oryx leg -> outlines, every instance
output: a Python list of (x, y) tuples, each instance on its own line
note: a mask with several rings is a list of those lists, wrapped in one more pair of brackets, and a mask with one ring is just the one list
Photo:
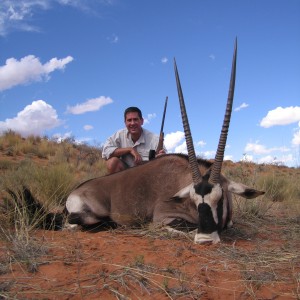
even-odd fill
[(192, 230), (188, 232), (183, 231), (179, 230), (176, 229), (168, 225), (166, 225), (162, 228), (164, 229), (171, 233), (171, 234), (175, 234), (179, 236), (189, 237), (190, 238), (194, 239), (197, 232), (197, 229)]

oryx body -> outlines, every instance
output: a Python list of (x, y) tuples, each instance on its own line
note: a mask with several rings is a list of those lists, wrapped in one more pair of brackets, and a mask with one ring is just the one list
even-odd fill
[[(118, 224), (123, 225), (135, 225), (139, 223), (147, 221), (160, 222), (167, 224), (175, 218), (181, 218), (196, 225), (198, 221), (198, 216), (195, 204), (189, 200), (178, 201), (178, 199), (172, 199), (176, 193), (192, 183), (192, 179), (187, 157), (183, 155), (175, 155), (169, 154), (148, 162), (142, 165), (109, 175), (93, 179), (85, 182), (75, 189), (69, 196), (67, 200), (66, 207), (69, 213), (69, 222), (85, 225), (93, 224), (101, 221), (102, 218), (107, 217)], [(202, 161), (204, 167), (209, 167), (210, 163)]]
[[(68, 197), (66, 207), (69, 214), (68, 220), (70, 224), (90, 225), (109, 219), (120, 225), (133, 226), (148, 222), (166, 225), (176, 222), (184, 221), (197, 227), (199, 226), (199, 214), (196, 203), (192, 200), (189, 194), (190, 186), (193, 185), (190, 167), (187, 155), (169, 154), (160, 157), (145, 164), (117, 173), (89, 180), (78, 186)], [(212, 214), (218, 231), (231, 224), (232, 208), (232, 192), (247, 198), (252, 198), (258, 196), (260, 192), (229, 180), (221, 175), (221, 184), (223, 191), (223, 200), (218, 202), (216, 206), (212, 208)], [(202, 174), (209, 172), (212, 163), (205, 160), (198, 159), (199, 168)]]

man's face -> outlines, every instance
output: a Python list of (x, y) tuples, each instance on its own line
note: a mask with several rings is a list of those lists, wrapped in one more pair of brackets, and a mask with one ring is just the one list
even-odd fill
[(125, 124), (130, 134), (135, 135), (141, 134), (143, 122), (144, 122), (143, 118), (140, 118), (138, 113), (136, 112), (130, 112), (126, 114)]

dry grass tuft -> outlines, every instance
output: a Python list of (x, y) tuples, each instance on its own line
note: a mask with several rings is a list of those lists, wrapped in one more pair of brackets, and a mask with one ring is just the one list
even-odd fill
[(3, 270), (8, 272), (9, 268), (8, 265), (14, 262), (25, 264), (28, 272), (33, 273), (38, 271), (38, 267), (41, 263), (39, 262), (39, 258), (47, 253), (47, 247), (40, 241), (36, 240), (33, 236), (33, 231), (28, 231), (27, 227), (11, 229), (0, 227), (1, 239), (5, 241), (6, 249), (6, 256), (4, 260), (3, 258), (2, 265)]
[[(130, 299), (132, 298), (127, 296), (131, 294), (148, 295), (159, 294), (170, 299), (199, 299), (202, 295), (201, 289), (195, 288), (197, 284), (190, 285), (191, 281), (186, 276), (180, 272), (172, 272), (168, 269), (160, 269), (154, 266), (134, 262), (133, 266), (125, 266), (114, 264), (103, 264), (102, 280), (105, 282), (102, 289), (107, 289), (119, 299)], [(112, 268), (116, 270), (108, 272), (106, 268)]]

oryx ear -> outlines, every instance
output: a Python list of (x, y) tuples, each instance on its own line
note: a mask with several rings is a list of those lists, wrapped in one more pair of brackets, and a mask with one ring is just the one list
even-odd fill
[(190, 194), (190, 189), (192, 188), (194, 184), (193, 183), (185, 187), (176, 193), (173, 197), (174, 199), (174, 197), (183, 198), (188, 197)]
[(233, 181), (230, 181), (228, 186), (228, 190), (233, 193), (248, 199), (251, 199), (259, 196), (265, 194), (265, 192), (263, 191), (259, 191), (249, 187), (241, 183), (237, 183)]

